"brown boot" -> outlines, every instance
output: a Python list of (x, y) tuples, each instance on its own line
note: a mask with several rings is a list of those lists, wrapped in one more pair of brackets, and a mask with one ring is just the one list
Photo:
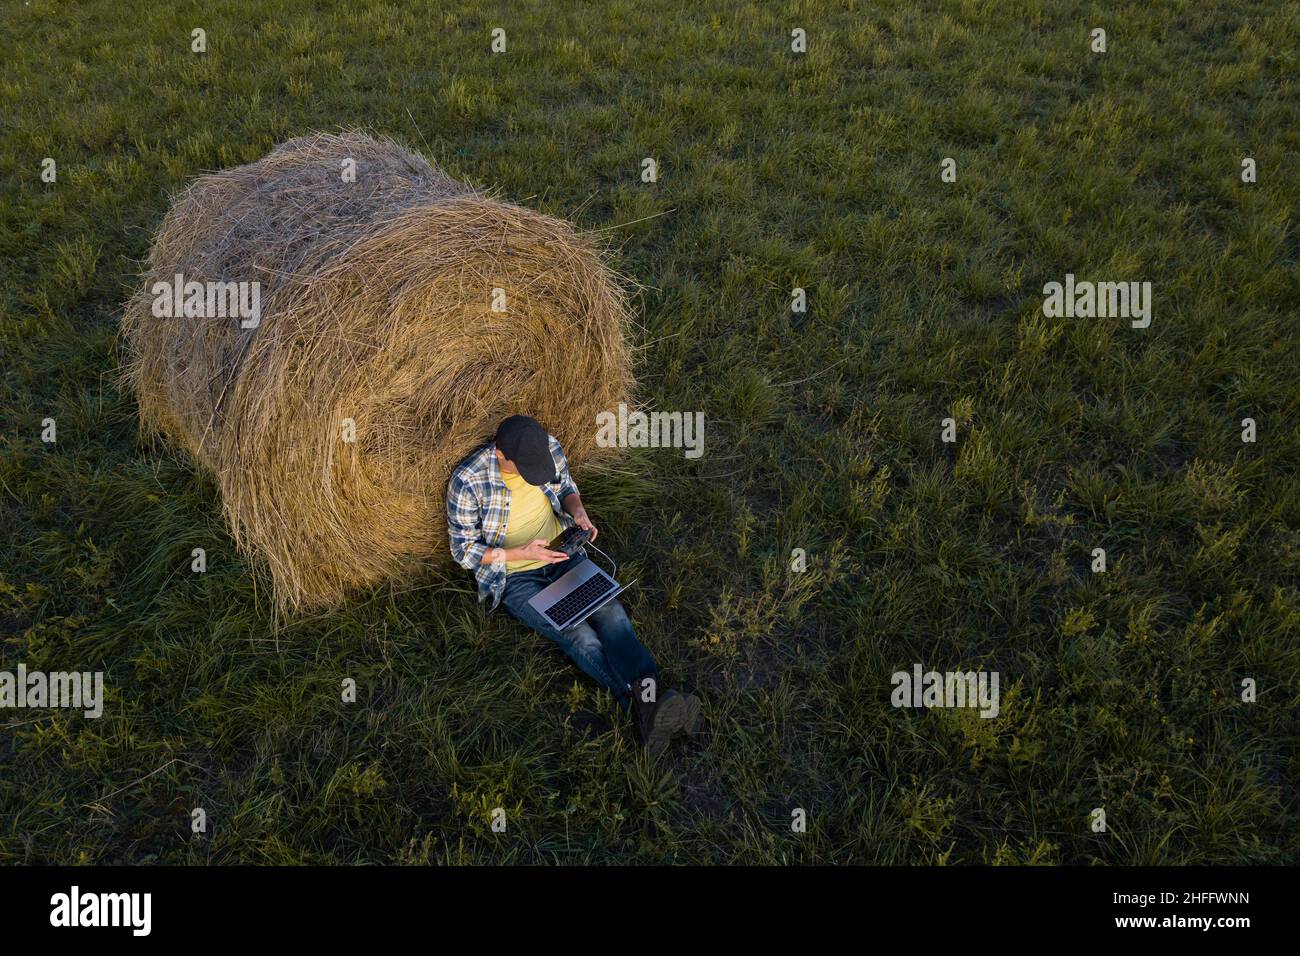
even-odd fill
[(645, 702), (635, 691), (631, 697), (631, 705), (636, 716), (640, 740), (652, 757), (661, 754), (673, 736), (686, 729), (686, 725), (692, 716), (692, 709), (687, 700), (694, 701), (694, 720), (698, 722), (699, 703), (697, 699), (685, 697), (676, 691), (670, 690), (653, 702)]

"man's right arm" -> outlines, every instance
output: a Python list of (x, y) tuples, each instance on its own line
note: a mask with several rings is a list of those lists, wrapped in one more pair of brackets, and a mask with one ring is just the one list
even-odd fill
[(488, 545), (483, 536), (481, 510), (477, 496), (463, 479), (454, 475), (449, 484), (446, 506), (450, 549), (454, 560), (462, 567), (471, 570), (480, 565), (527, 559), (553, 563), (569, 559), (565, 553), (547, 549), (547, 539), (536, 539), (525, 546), (507, 549)]
[(488, 548), (482, 563), (491, 563), (498, 558), (494, 556), (499, 552), (503, 561), (528, 560), (536, 560), (551, 564), (568, 560), (570, 556), (563, 552), (551, 550), (546, 546), (551, 542), (543, 538), (533, 539), (528, 545), (515, 548)]
[(492, 559), (487, 556), (494, 552), (483, 539), (481, 509), (477, 497), (468, 483), (459, 475), (453, 475), (448, 487), (446, 507), (450, 551), (454, 560), (462, 567), (471, 570), (483, 563), (490, 563)]

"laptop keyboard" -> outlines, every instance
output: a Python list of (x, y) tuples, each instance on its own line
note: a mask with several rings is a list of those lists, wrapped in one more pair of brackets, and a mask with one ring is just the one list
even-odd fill
[(557, 626), (562, 628), (572, 619), (584, 611), (591, 604), (604, 594), (615, 587), (615, 583), (609, 578), (603, 575), (595, 575), (584, 582), (572, 592), (548, 608), (545, 613)]

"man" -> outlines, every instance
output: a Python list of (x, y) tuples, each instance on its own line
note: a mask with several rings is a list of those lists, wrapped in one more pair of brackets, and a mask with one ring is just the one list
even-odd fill
[[(480, 602), (491, 596), (493, 609), (502, 603), (513, 617), (558, 645), (586, 673), (610, 690), (623, 708), (633, 710), (643, 745), (656, 755), (679, 733), (693, 734), (699, 725), (700, 705), (697, 697), (670, 690), (661, 694), (658, 668), (649, 651), (639, 642), (623, 605), (615, 598), (578, 625), (559, 631), (527, 602), (572, 567), (569, 556), (546, 546), (567, 527), (575, 525), (597, 538), (598, 530), (588, 517), (559, 442), (533, 418), (515, 414), (499, 424), (494, 441), (475, 451), (453, 471), (446, 494), (450, 549), (456, 562), (476, 575)], [(589, 560), (582, 551), (572, 561)]]

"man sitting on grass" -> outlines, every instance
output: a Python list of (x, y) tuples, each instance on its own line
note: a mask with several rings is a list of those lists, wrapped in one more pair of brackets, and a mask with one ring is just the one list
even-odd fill
[[(531, 417), (515, 415), (500, 422), (494, 441), (475, 451), (454, 470), (447, 489), (447, 512), (451, 553), (458, 564), (476, 574), (480, 602), (491, 596), (493, 609), (502, 602), (513, 617), (558, 645), (583, 671), (609, 689), (624, 708), (634, 711), (642, 742), (652, 754), (660, 753), (675, 734), (696, 732), (701, 708), (697, 697), (672, 690), (659, 694), (659, 670), (649, 651), (639, 642), (623, 605), (615, 598), (579, 624), (559, 631), (527, 602), (571, 568), (569, 556), (546, 546), (571, 523), (588, 532), (593, 543), (599, 533), (586, 512), (559, 442)], [(581, 551), (572, 561), (590, 560)]]

